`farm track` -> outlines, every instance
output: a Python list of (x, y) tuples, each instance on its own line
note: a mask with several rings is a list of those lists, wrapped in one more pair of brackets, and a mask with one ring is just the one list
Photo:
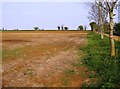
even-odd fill
[[(75, 66), (73, 65), (78, 63), (78, 59), (80, 59), (83, 55), (82, 51), (79, 50), (78, 49), (86, 44), (86, 37), (87, 33), (85, 32), (58, 32), (60, 33), (55, 32), (51, 32), (47, 33), (48, 32), (42, 33), (25, 33), (21, 32), (17, 33), (11, 32), (3, 32), (2, 35), (2, 39), (3, 53), (2, 57), (3, 65), (2, 70), (3, 68), (2, 79), (2, 86), (9, 87), (58, 87), (81, 87), (81, 86), (84, 82), (89, 80), (87, 76), (89, 73), (84, 65), (83, 65), (79, 68)], [(69, 75), (69, 72), (67, 74), (66, 71), (69, 71), (75, 72), (71, 75)], [(78, 51), (79, 51), (79, 55), (78, 56)]]

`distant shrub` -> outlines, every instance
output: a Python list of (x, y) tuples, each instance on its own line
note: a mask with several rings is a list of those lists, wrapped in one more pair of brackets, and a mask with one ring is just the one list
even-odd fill
[(57, 30), (60, 30), (60, 26), (56, 27), (59, 29)]
[(39, 27), (34, 27), (35, 30), (39, 30)]
[(88, 25), (90, 25), (92, 31), (94, 31), (95, 30), (97, 25), (96, 24), (95, 22), (92, 22)]
[(61, 29), (64, 30), (64, 26), (61, 26)]
[(65, 31), (66, 30), (70, 29), (68, 27), (64, 27)]
[(83, 30), (83, 26), (81, 24), (79, 27), (78, 25), (78, 30)]

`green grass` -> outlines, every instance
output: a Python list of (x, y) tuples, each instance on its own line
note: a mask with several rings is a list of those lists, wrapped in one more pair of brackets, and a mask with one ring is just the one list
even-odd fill
[(81, 63), (78, 59), (79, 63), (74, 63), (73, 66), (75, 67), (79, 67), (83, 66), (82, 61)]
[(61, 80), (62, 84), (62, 85), (67, 86), (69, 85), (70, 78), (64, 76), (64, 78), (63, 76)]
[[(90, 70), (95, 71), (96, 75), (91, 75), (90, 78), (94, 77), (94, 76), (100, 80), (94, 84), (90, 83), (92, 84), (85, 84), (83, 85), (84, 89), (86, 87), (96, 87), (103, 88), (110, 87), (119, 88), (120, 86), (120, 42), (116, 42), (115, 40), (116, 50), (116, 55), (115, 57), (111, 57), (110, 54), (110, 48), (109, 39), (108, 37), (104, 37), (104, 40), (100, 39), (100, 35), (94, 33), (90, 33), (88, 36), (87, 46), (83, 48), (80, 48), (80, 50), (83, 50), (86, 55), (84, 57), (83, 63), (87, 65), (87, 66)], [(116, 59), (116, 64), (115, 62)]]
[(68, 69), (64, 71), (65, 76), (71, 76), (75, 74), (75, 70), (71, 69)]
[(62, 77), (61, 82), (64, 86), (68, 86), (70, 82), (72, 76), (74, 76), (76, 72), (75, 71), (74, 69), (66, 69), (64, 72), (64, 76)]
[(20, 56), (20, 55), (22, 51), (20, 48), (10, 50), (8, 49), (4, 49), (3, 47), (2, 52), (2, 56), (3, 60), (5, 58), (15, 58), (19, 56)]
[(0, 59), (2, 59), (2, 50), (0, 48)]

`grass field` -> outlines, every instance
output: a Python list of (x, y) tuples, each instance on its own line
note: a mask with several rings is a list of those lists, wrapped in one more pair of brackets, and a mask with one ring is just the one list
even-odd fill
[(2, 51), (3, 71), (2, 75), (3, 79), (2, 82), (2, 86), (9, 87), (60, 87), (81, 87), (83, 83), (90, 79), (87, 77), (90, 73), (84, 65), (80, 64), (80, 60), (77, 59), (82, 59), (83, 55), (83, 52), (78, 48), (82, 47), (86, 45), (86, 39), (88, 32), (86, 31), (3, 31), (2, 34)]

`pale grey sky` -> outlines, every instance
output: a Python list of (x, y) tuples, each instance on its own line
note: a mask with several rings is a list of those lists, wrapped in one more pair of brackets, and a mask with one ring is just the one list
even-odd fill
[(89, 26), (89, 22), (87, 18), (88, 14), (88, 12), (86, 8), (85, 9), (85, 4), (82, 2), (3, 2), (2, 5), (2, 27), (6, 28), (7, 29), (16, 29), (14, 28), (23, 29), (31, 29), (35, 26), (37, 26), (41, 28), (48, 29), (57, 29), (58, 24), (59, 25), (63, 25), (67, 26), (71, 29), (77, 29), (77, 26), (80, 25), (85, 25)]
[[(89, 25), (89, 21), (87, 17), (88, 17), (88, 10), (86, 6), (85, 2), (73, 2), (69, 0), (65, 1), (65, 2), (58, 0), (58, 2), (39, 2), (43, 0), (36, 0), (36, 2), (33, 2), (33, 0), (29, 0), (29, 3), (28, 1), (24, 2), (17, 2), (21, 0), (19, 0), (16, 2), (13, 0), (9, 0), (12, 2), (8, 2), (7, 0), (2, 0), (2, 6), (0, 2), (0, 8), (3, 8), (0, 11), (0, 19), (2, 19), (0, 23), (0, 28), (11, 29), (33, 29), (33, 27), (37, 26), (41, 29), (57, 29), (57, 26), (61, 26), (62, 25), (67, 26), (71, 29), (78, 29), (76, 28), (80, 25), (86, 25), (88, 29), (90, 29)], [(118, 16), (116, 16), (115, 19), (116, 22), (118, 20)], [(53, 1), (55, 0), (51, 0), (49, 1)], [(75, 0), (78, 1), (80, 0)]]

